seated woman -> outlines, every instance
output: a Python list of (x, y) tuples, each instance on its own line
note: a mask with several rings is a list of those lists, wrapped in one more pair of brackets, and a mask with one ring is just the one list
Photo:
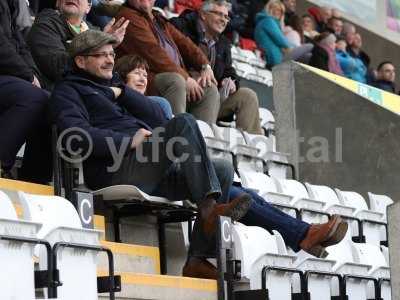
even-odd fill
[(315, 22), (313, 18), (310, 15), (306, 14), (302, 16), (302, 29), (303, 27), (304, 36), (310, 40), (314, 40), (319, 34), (318, 30), (317, 32), (316, 29)]
[(345, 39), (339, 38), (336, 43), (336, 57), (338, 61), (345, 76), (350, 79), (363, 83), (366, 83), (367, 69), (362, 60), (356, 57), (352, 57), (346, 50), (347, 44)]
[[(120, 75), (122, 80), (131, 88), (142, 94), (145, 94), (147, 87), (147, 72), (149, 68), (148, 64), (145, 59), (136, 55), (126, 55), (119, 59), (116, 63), (115, 68), (116, 72)], [(173, 116), (172, 109), (169, 103), (165, 98), (154, 96), (148, 96), (149, 100), (154, 102), (158, 104), (164, 112), (165, 116), (169, 121)]]
[(285, 13), (285, 8), (283, 4), (280, 0), (270, 0), (263, 11), (257, 14), (256, 19), (256, 26), (254, 36), (258, 47), (263, 50), (266, 56), (268, 67), (272, 67), (284, 61), (291, 60), (296, 60), (307, 63), (310, 57), (310, 53), (313, 47), (313, 44), (305, 44), (297, 47), (291, 44), (285, 36), (283, 32), (284, 24), (283, 26), (283, 21)]
[(343, 75), (343, 72), (337, 60), (335, 51), (336, 47), (336, 39), (335, 35), (329, 32), (322, 32), (315, 40), (316, 44), (312, 52), (312, 56), (310, 60), (309, 65), (339, 75)]

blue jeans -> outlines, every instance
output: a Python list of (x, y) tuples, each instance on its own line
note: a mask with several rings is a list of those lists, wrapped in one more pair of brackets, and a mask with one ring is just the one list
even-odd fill
[(276, 230), (281, 234), (285, 242), (292, 250), (296, 252), (300, 251), (299, 244), (304, 238), (310, 226), (310, 225), (285, 213), (268, 203), (267, 200), (258, 195), (256, 192), (237, 186), (232, 186), (230, 190), (230, 201), (241, 194), (246, 193), (250, 194), (253, 200), (249, 210), (245, 216), (239, 221), (248, 226), (259, 226), (269, 231)]
[(163, 111), (165, 116), (168, 120), (171, 120), (173, 116), (172, 109), (170, 104), (169, 101), (162, 97), (154, 96), (148, 96), (148, 98), (159, 105)]

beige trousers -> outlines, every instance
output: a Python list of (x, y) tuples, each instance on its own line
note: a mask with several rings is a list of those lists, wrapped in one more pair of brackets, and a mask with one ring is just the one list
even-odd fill
[(159, 95), (167, 99), (170, 103), (174, 114), (177, 114), (187, 112), (191, 113), (195, 118), (206, 122), (210, 124), (212, 123), (216, 123), (220, 107), (219, 94), (217, 87), (214, 85), (204, 89), (204, 94), (201, 99), (195, 102), (187, 102), (186, 95), (187, 97), (186, 88), (186, 82), (180, 74), (174, 73), (160, 73), (155, 76), (154, 81), (154, 85)]
[(234, 114), (236, 115), (236, 127), (253, 134), (262, 134), (262, 130), (260, 125), (259, 108), (259, 103), (257, 95), (254, 91), (248, 88), (239, 88), (236, 92), (228, 97), (221, 105), (218, 117), (221, 118)]

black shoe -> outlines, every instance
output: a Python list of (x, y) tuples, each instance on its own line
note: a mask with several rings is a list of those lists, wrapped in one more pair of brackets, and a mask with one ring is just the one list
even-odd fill
[(11, 170), (6, 170), (0, 169), (0, 178), (15, 180), (16, 179), (14, 175), (12, 174)]

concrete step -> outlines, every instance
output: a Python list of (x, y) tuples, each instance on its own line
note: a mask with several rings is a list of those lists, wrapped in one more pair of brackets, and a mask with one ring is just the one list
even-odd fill
[[(116, 299), (121, 300), (146, 300), (150, 299), (159, 300), (217, 300), (217, 282), (213, 280), (200, 279), (183, 277), (150, 274), (130, 273), (120, 273), (117, 275), (121, 275), (122, 285), (122, 291), (116, 294)], [(99, 295), (99, 300), (105, 300), (110, 298), (107, 294)], [(99, 272), (98, 276), (103, 276), (107, 275), (107, 272)]]
[[(115, 272), (130, 272), (150, 274), (160, 274), (160, 260), (159, 249), (156, 247), (137, 245), (110, 242), (108, 241), (101, 241), (102, 246), (109, 248), (113, 252), (114, 258), (114, 264)], [(108, 270), (108, 264), (107, 255), (101, 253), (98, 257), (98, 269), (103, 270)]]

